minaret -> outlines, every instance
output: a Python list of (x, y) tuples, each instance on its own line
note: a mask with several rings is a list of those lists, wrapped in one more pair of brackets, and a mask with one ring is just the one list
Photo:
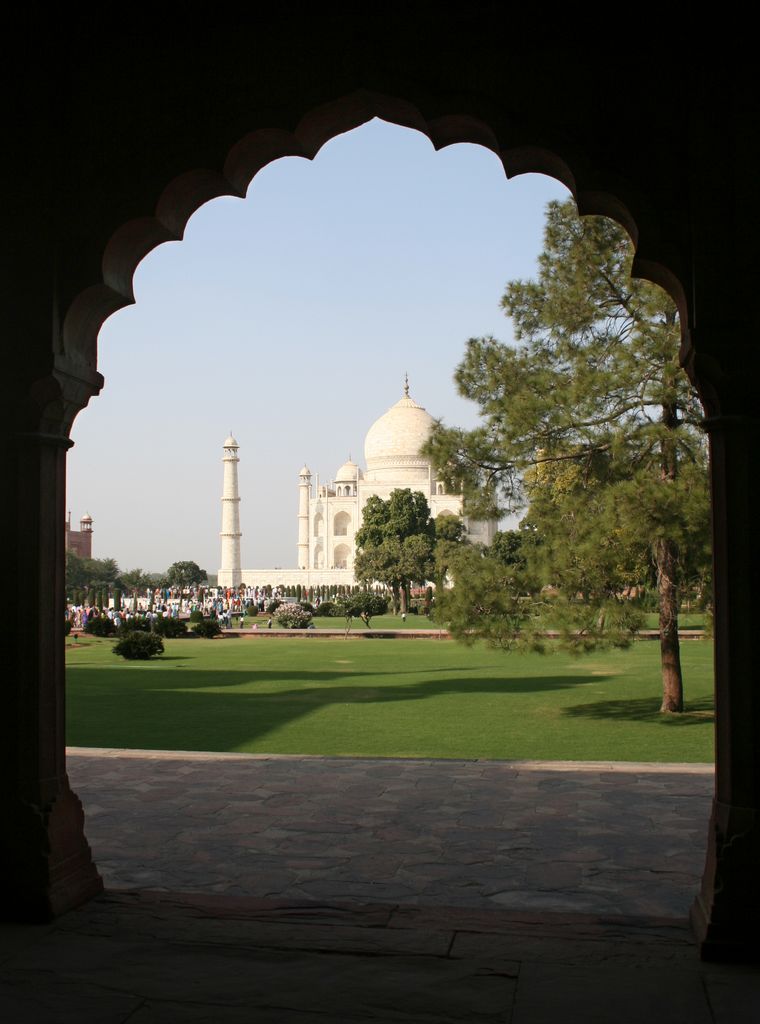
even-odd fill
[(298, 523), (298, 557), (297, 564), (299, 569), (309, 569), (309, 503), (311, 492), (311, 471), (305, 464), (299, 474), (299, 500)]
[(238, 479), (238, 443), (231, 434), (224, 443), (223, 464), (224, 468), (222, 506), (221, 553), (221, 564), (218, 579), (219, 586), (237, 587), (242, 581), (240, 540), (241, 536), (240, 525)]
[(92, 537), (93, 519), (87, 511), (80, 519), (80, 556), (88, 559), (92, 559)]

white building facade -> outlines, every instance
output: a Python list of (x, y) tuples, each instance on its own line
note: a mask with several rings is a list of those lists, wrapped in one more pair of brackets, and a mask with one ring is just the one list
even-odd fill
[[(462, 515), (462, 494), (448, 494), (429, 459), (419, 452), (429, 436), (434, 420), (427, 411), (410, 397), (406, 381), (403, 396), (369, 428), (364, 444), (365, 470), (350, 459), (339, 468), (330, 482), (320, 484), (306, 465), (301, 469), (298, 482), (297, 567), (291, 570), (245, 570), (240, 567), (239, 522), (232, 523), (231, 509), (237, 510), (237, 446), (234, 451), (234, 493), (230, 493), (232, 469), (228, 440), (225, 444), (225, 482), (223, 502), (222, 559), (218, 580), (220, 586), (304, 585), (354, 585), (355, 536), (361, 525), (364, 505), (372, 495), (387, 501), (392, 491), (406, 488), (424, 493), (434, 519), (441, 514)], [(489, 544), (497, 527), (496, 523), (465, 519), (464, 523), (471, 541)], [(238, 564), (230, 564), (234, 549), (237, 554)], [(231, 534), (237, 542), (233, 550)]]

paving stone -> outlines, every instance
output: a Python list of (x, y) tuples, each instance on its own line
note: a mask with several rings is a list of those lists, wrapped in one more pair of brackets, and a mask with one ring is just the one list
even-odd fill
[(570, 863), (530, 864), (526, 870), (525, 881), (526, 885), (543, 889), (573, 889), (578, 887), (582, 877), (581, 869), (575, 865)]
[[(685, 926), (594, 918), (439, 907), (373, 908), (352, 905), (301, 907), (264, 901), (162, 900), (143, 894), (132, 897), (107, 896), (64, 918), (39, 937), (40, 951), (23, 953), (37, 969), (11, 971), (19, 987), (24, 980), (27, 1006), (7, 1001), (14, 1014), (3, 1019), (40, 1023), (75, 1020), (77, 1016), (54, 1016), (47, 993), (78, 993), (80, 1020), (169, 1022), (316, 1021), (345, 1022), (375, 1021), (438, 1024), (509, 1021), (513, 997), (516, 1024), (549, 1020), (615, 1021), (646, 1020), (648, 1024), (701, 1024), (711, 1020), (702, 987), (700, 964)], [(747, 973), (710, 968), (719, 985), (748, 977)], [(727, 1013), (746, 996), (740, 987), (726, 996)], [(28, 1010), (31, 976), (44, 993)], [(126, 1008), (112, 1000), (130, 991)], [(744, 1019), (716, 1016), (717, 1024)], [(97, 1002), (107, 990), (112, 1001)]]
[[(615, 906), (629, 912), (637, 888), (623, 882), (626, 868), (641, 889), (641, 910), (667, 912), (685, 913), (702, 868), (693, 840), (706, 830), (712, 779), (709, 769), (674, 771), (668, 766), (544, 765), (502, 762), (420, 761), (101, 752), (72, 756), (69, 769), (88, 812), (88, 835), (109, 884), (225, 891), (259, 893), (303, 893), (311, 880), (328, 892), (331, 873), (338, 893), (352, 880), (360, 887), (397, 878), (418, 888), (417, 895), (458, 904), (469, 901), (493, 906), (493, 893), (501, 885), (511, 907), (529, 871), (524, 906), (542, 902), (532, 887), (566, 889), (558, 906), (595, 906), (606, 912)], [(650, 887), (646, 875), (654, 864), (658, 873)], [(584, 865), (605, 868), (589, 875)], [(405, 889), (396, 898), (417, 898)], [(582, 865), (580, 874), (567, 865)]]
[[(129, 1019), (129, 1024), (214, 1024), (251, 1024), (252, 1012), (250, 1008), (222, 1007), (214, 1004), (205, 1006), (164, 1002), (146, 1001)], [(295, 1024), (325, 1024), (325, 1015), (320, 1012), (311, 1013), (298, 1009), (290, 1016), (285, 1016), (282, 1009), (269, 1009), (255, 1008), (255, 1024), (287, 1024), (291, 1021)], [(366, 1016), (352, 1017), (333, 1017), (329, 1024), (365, 1024), (370, 1018)]]
[(668, 1021), (672, 1024), (713, 1024), (712, 1018), (699, 975), (696, 971), (685, 971), (615, 967), (596, 967), (593, 971), (576, 965), (569, 966), (526, 964), (521, 969), (511, 1024), (551, 1024), (568, 1019), (568, 1012), (571, 1007), (573, 1019), (589, 1024), (639, 1024), (643, 1021)]
[(496, 964), (516, 965), (528, 963), (561, 964), (588, 968), (592, 965), (663, 968), (665, 964), (673, 964), (683, 970), (690, 971), (698, 970), (694, 942), (673, 943), (643, 942), (632, 940), (611, 941), (609, 934), (603, 939), (574, 934), (569, 942), (568, 935), (526, 934), (525, 928), (514, 928), (510, 934), (489, 934), (481, 932), (457, 932), (449, 952), (450, 957), (476, 958)]
[(0, 1008), (3, 1020), (13, 1024), (82, 1024), (87, 1021), (99, 1024), (123, 1024), (141, 1006), (142, 998), (118, 991), (110, 991), (72, 981), (55, 979), (33, 972), (7, 974), (3, 971), (0, 975)]
[(708, 967), (705, 972), (705, 984), (714, 1016), (715, 1024), (756, 1024), (760, 1019), (760, 972), (735, 967)]
[[(117, 976), (95, 971), (84, 977), (72, 973), (70, 983), (78, 985), (80, 996), (98, 986), (115, 983), (146, 995), (141, 1013), (143, 1020), (160, 1019), (151, 1004), (178, 1007), (178, 1020), (239, 1019), (234, 1013), (244, 1009), (250, 1014), (263, 1006), (273, 1020), (285, 1021), (319, 1014), (324, 1021), (386, 1019), (390, 1013), (398, 1021), (452, 1022), (469, 1020), (506, 1021), (514, 991), (515, 979), (472, 962), (420, 957), (358, 957), (347, 955), (329, 959), (319, 955), (261, 952), (254, 956), (219, 956), (207, 950), (164, 951), (154, 962), (147, 957), (122, 964)], [(109, 1018), (93, 1016), (86, 1020), (122, 1020), (124, 1016)], [(173, 1020), (165, 1009), (163, 1020)], [(206, 1017), (212, 1007), (216, 1017)]]
[(556, 911), (565, 911), (577, 913), (610, 912), (619, 910), (619, 901), (606, 900), (598, 895), (573, 892), (568, 893), (555, 891), (547, 892), (520, 888), (513, 890), (503, 890), (489, 895), (488, 899), (494, 905), (507, 909), (526, 909)]

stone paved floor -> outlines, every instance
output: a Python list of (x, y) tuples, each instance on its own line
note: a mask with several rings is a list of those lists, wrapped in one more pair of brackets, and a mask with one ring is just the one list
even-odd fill
[(369, 902), (686, 917), (701, 875), (713, 775), (709, 766), (540, 763), (275, 757), (76, 750), (68, 758), (72, 785), (83, 801), (94, 857), (108, 887), (314, 901), (350, 899)]
[(47, 926), (0, 926), (0, 1019), (11, 1024), (370, 1024), (707, 1024), (756, 1024), (760, 1016), (760, 976), (751, 968), (700, 963), (686, 925), (672, 920), (606, 919), (528, 912), (372, 905), (291, 905), (226, 897), (180, 897), (111, 893)]
[(760, 974), (752, 968), (700, 963), (685, 916), (700, 870), (712, 774), (706, 768), (636, 766), (265, 758), (80, 752), (70, 756), (71, 779), (85, 801), (88, 835), (109, 887), (104, 896), (46, 926), (0, 925), (0, 1020), (20, 1024), (552, 1024), (756, 1024), (760, 1017)]

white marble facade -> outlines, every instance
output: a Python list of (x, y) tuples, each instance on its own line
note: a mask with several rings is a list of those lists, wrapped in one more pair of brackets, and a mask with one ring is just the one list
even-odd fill
[[(237, 565), (229, 560), (234, 551), (229, 534), (240, 531), (237, 522), (230, 530), (231, 508), (237, 508), (234, 495), (229, 493), (228, 479), (231, 474), (229, 439), (225, 444), (225, 485), (223, 502), (222, 561), (218, 583), (223, 586), (276, 584), (306, 586), (354, 583), (355, 536), (361, 524), (363, 506), (372, 494), (386, 500), (393, 490), (406, 488), (424, 493), (434, 518), (443, 513), (462, 515), (462, 494), (448, 494), (429, 460), (419, 453), (431, 430), (434, 418), (410, 396), (407, 381), (402, 397), (369, 428), (364, 444), (365, 470), (350, 459), (339, 468), (331, 482), (319, 483), (306, 465), (300, 470), (299, 479), (297, 563), (292, 570), (242, 570), (239, 559), (239, 534), (236, 538)], [(497, 524), (464, 519), (471, 541), (490, 543)]]

